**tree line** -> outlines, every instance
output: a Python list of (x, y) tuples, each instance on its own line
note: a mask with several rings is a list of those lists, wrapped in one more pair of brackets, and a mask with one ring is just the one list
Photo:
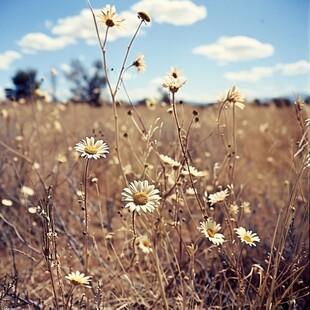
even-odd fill
[[(93, 69), (90, 70), (83, 65), (81, 61), (76, 59), (71, 62), (70, 70), (64, 73), (65, 78), (70, 82), (71, 86), (70, 90), (71, 94), (70, 101), (77, 102), (81, 102), (96, 106), (100, 106), (101, 104), (100, 98), (101, 98), (102, 91), (106, 86), (106, 78), (104, 74), (102, 63), (98, 60), (94, 62)], [(43, 81), (38, 79), (37, 74), (37, 70), (31, 69), (21, 70), (21, 69), (16, 72), (12, 78), (12, 80), (14, 87), (5, 89), (6, 97), (7, 99), (18, 100), (22, 98), (26, 100), (30, 100), (36, 97), (39, 91)], [(53, 101), (57, 101), (56, 94), (56, 74), (51, 73), (52, 91), (51, 95)]]

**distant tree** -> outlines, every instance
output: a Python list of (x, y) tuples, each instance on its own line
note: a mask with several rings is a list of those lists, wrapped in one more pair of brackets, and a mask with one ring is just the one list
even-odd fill
[(83, 65), (80, 60), (73, 60), (71, 64), (71, 69), (68, 73), (64, 73), (66, 77), (74, 86), (70, 89), (73, 95), (73, 101), (84, 102), (97, 106), (101, 106), (100, 101), (101, 91), (106, 85), (106, 79), (104, 75), (103, 68), (101, 61), (95, 61), (94, 65), (92, 70), (86, 69)]
[(15, 89), (11, 90), (11, 95), (17, 100), (21, 98), (25, 98), (28, 99), (32, 97), (36, 89), (38, 89), (40, 85), (40, 82), (36, 80), (37, 71), (34, 69), (30, 69), (26, 70), (18, 70), (12, 78), (12, 81), (15, 87)]

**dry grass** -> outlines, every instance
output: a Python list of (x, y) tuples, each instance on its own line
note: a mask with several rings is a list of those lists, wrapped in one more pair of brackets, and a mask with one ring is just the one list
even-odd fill
[[(163, 85), (168, 90), (169, 106), (157, 105), (154, 110), (141, 106), (117, 106), (118, 89), (124, 88), (124, 73), (131, 68), (145, 70), (143, 55), (127, 65), (131, 47), (141, 27), (152, 20), (145, 12), (138, 12), (140, 22), (125, 52), (117, 80), (112, 83), (109, 78), (109, 69), (106, 51), (110, 27), (124, 23), (114, 12), (114, 7), (106, 6), (100, 20), (107, 26), (104, 34), (99, 33), (95, 16), (89, 2), (102, 55), (108, 90), (112, 104), (99, 109), (81, 105), (54, 105), (33, 100), (26, 106), (13, 101), (1, 105), (0, 142), (0, 254), (0, 309), (7, 309), (245, 309), (307, 309), (309, 302), (309, 230), (308, 179), (309, 157), (307, 108), (299, 98), (292, 107), (277, 109), (273, 106), (259, 107), (247, 103), (243, 111), (243, 96), (234, 86), (218, 105), (202, 108), (179, 103), (178, 92), (186, 80), (175, 67), (165, 78)], [(129, 212), (121, 192), (135, 180), (146, 181), (160, 192), (160, 204), (154, 207), (154, 212)], [(107, 158), (83, 160), (73, 147), (86, 136), (104, 140), (111, 147)], [(140, 188), (138, 195), (133, 195), (134, 208), (149, 206), (153, 194)], [(164, 154), (174, 160), (173, 167), (165, 164)], [(202, 225), (210, 225), (210, 220), (221, 226), (208, 226), (201, 232)], [(241, 229), (252, 231), (238, 238)], [(96, 151), (93, 147), (85, 149), (89, 155)]]
[[(62, 309), (68, 300), (67, 308), (80, 309), (188, 309), (306, 309), (308, 303), (309, 215), (307, 196), (307, 176), (304, 168), (306, 148), (294, 157), (299, 148), (297, 144), (307, 128), (299, 125), (294, 108), (258, 107), (250, 104), (236, 114), (236, 137), (239, 158), (234, 164), (234, 176), (231, 180), (231, 156), (222, 143), (217, 127), (219, 105), (206, 108), (176, 104), (181, 135), (186, 141), (186, 160), (200, 171), (208, 171), (207, 175), (200, 178), (177, 178), (176, 184), (168, 183), (168, 173), (157, 155), (164, 154), (184, 162), (174, 115), (163, 106), (157, 106), (155, 110), (148, 110), (144, 105), (136, 108), (122, 106), (117, 108), (119, 123), (119, 150), (127, 181), (147, 179), (160, 190), (163, 201), (154, 214), (138, 214), (132, 227), (132, 214), (122, 207), (121, 192), (126, 185), (115, 149), (114, 114), (112, 107), (107, 105), (99, 109), (81, 105), (52, 105), (38, 102), (27, 105), (7, 102), (1, 106), (9, 113), (1, 121), (1, 168), (0, 196), (13, 202), (12, 206), (0, 205), (0, 237), (1, 259), (0, 308), (45, 309)], [(102, 137), (109, 144), (111, 152), (106, 159), (90, 161), (87, 183), (89, 227), (87, 234), (83, 223), (85, 213), (83, 199), (77, 193), (83, 190), (85, 162), (72, 148), (84, 136)], [(226, 241), (222, 246), (215, 246), (196, 229), (207, 214), (221, 224)], [(243, 226), (257, 233), (261, 240), (256, 247), (245, 246), (235, 235), (230, 236), (230, 226), (237, 227)], [(78, 287), (69, 295), (70, 283), (63, 277), (77, 269), (92, 276), (91, 288)], [(204, 192), (213, 193), (232, 185), (225, 203), (215, 204), (212, 209), (204, 199)], [(251, 212), (247, 214), (240, 209), (240, 214), (227, 216), (226, 207), (233, 203), (239, 205), (243, 202), (250, 202)], [(229, 107), (220, 123), (224, 137), (230, 139), (232, 115)], [(148, 235), (153, 252), (145, 255), (137, 245), (139, 237)], [(23, 184), (35, 190), (34, 195), (26, 197), (20, 192)], [(85, 233), (90, 253), (88, 267), (85, 267)], [(188, 188), (195, 186), (197, 197), (187, 192)], [(307, 111), (298, 111), (299, 118), (305, 118)], [(41, 211), (29, 213), (38, 205)], [(219, 170), (214, 170), (215, 162), (219, 164)]]

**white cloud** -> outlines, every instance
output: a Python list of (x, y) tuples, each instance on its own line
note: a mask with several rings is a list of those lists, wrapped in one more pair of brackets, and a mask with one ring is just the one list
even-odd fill
[(232, 72), (234, 71), (228, 71), (224, 73), (224, 77), (226, 80), (240, 82), (246, 82), (253, 83), (257, 82), (266, 77), (272, 76), (275, 72), (280, 71), (284, 76), (293, 75), (300, 75), (309, 73), (310, 66), (310, 62), (304, 60), (300, 60), (293, 63), (288, 63), (286, 64), (280, 63), (270, 67), (254, 67), (248, 70), (238, 71)]
[(41, 33), (29, 33), (25, 35), (24, 35), (18, 43), (23, 49), (24, 47), (24, 51), (30, 50), (31, 51), (36, 51), (43, 50), (47, 51), (56, 50), (62, 49), (68, 45), (75, 43), (75, 42), (74, 38), (66, 37), (59, 37), (53, 38), (45, 34)]
[(293, 63), (284, 64), (280, 63), (281, 64), (276, 65), (276, 69), (282, 71), (283, 75), (296, 75), (305, 74), (309, 73), (310, 69), (310, 62), (305, 60), (301, 60)]
[(195, 23), (200, 20), (204, 19), (207, 15), (207, 9), (203, 6), (198, 6), (192, 2), (188, 0), (156, 0), (158, 1), (150, 0), (141, 0), (131, 7), (132, 10), (137, 12), (142, 11), (147, 12), (155, 22), (160, 23), (167, 23), (172, 24), (176, 26), (191, 25)]
[(21, 54), (15, 51), (14, 51), (8, 50), (10, 51), (7, 51), (2, 54), (0, 54), (0, 70), (5, 70), (9, 69), (9, 67), (14, 60), (19, 59), (22, 57)]
[(225, 64), (229, 62), (233, 62), (251, 60), (261, 58), (265, 58), (270, 56), (274, 53), (274, 49), (271, 44), (263, 43), (253, 38), (242, 36), (237, 36), (233, 37), (220, 37), (218, 41), (212, 44), (199, 46), (193, 49), (193, 54), (199, 54), (211, 59), (217, 60), (221, 64)]
[(89, 9), (83, 9), (79, 15), (71, 16), (64, 18), (58, 20), (56, 25), (52, 29), (52, 33), (58, 35), (62, 36), (66, 36), (76, 38), (82, 38), (84, 39), (95, 38), (95, 29), (91, 13)]
[[(58, 35), (67, 37), (84, 39), (86, 43), (91, 45), (98, 44), (98, 39), (97, 39), (94, 21), (90, 9), (82, 9), (79, 15), (71, 16), (58, 20), (56, 25), (52, 29), (52, 33)], [(134, 13), (127, 11), (122, 12), (118, 13), (121, 19), (125, 19), (120, 28), (114, 27), (109, 29), (109, 33), (108, 40), (113, 41), (121, 37), (127, 37), (133, 35), (139, 23), (139, 21), (136, 13)], [(106, 29), (106, 26), (100, 23), (98, 17), (101, 13), (101, 10), (97, 9), (93, 9), (96, 19), (99, 31), (103, 35)]]
[(232, 81), (236, 81), (241, 82), (239, 81), (250, 82), (257, 82), (261, 80), (262, 78), (269, 77), (274, 73), (275, 69), (271, 67), (254, 67), (249, 70), (240, 71), (234, 72), (230, 71), (224, 73), (224, 78), (227, 80)]

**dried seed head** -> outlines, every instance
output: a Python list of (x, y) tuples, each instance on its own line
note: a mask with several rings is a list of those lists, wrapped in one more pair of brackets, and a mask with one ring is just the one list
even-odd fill
[(138, 12), (138, 18), (139, 18), (146, 22), (151, 22), (151, 17), (145, 12), (142, 11)]

